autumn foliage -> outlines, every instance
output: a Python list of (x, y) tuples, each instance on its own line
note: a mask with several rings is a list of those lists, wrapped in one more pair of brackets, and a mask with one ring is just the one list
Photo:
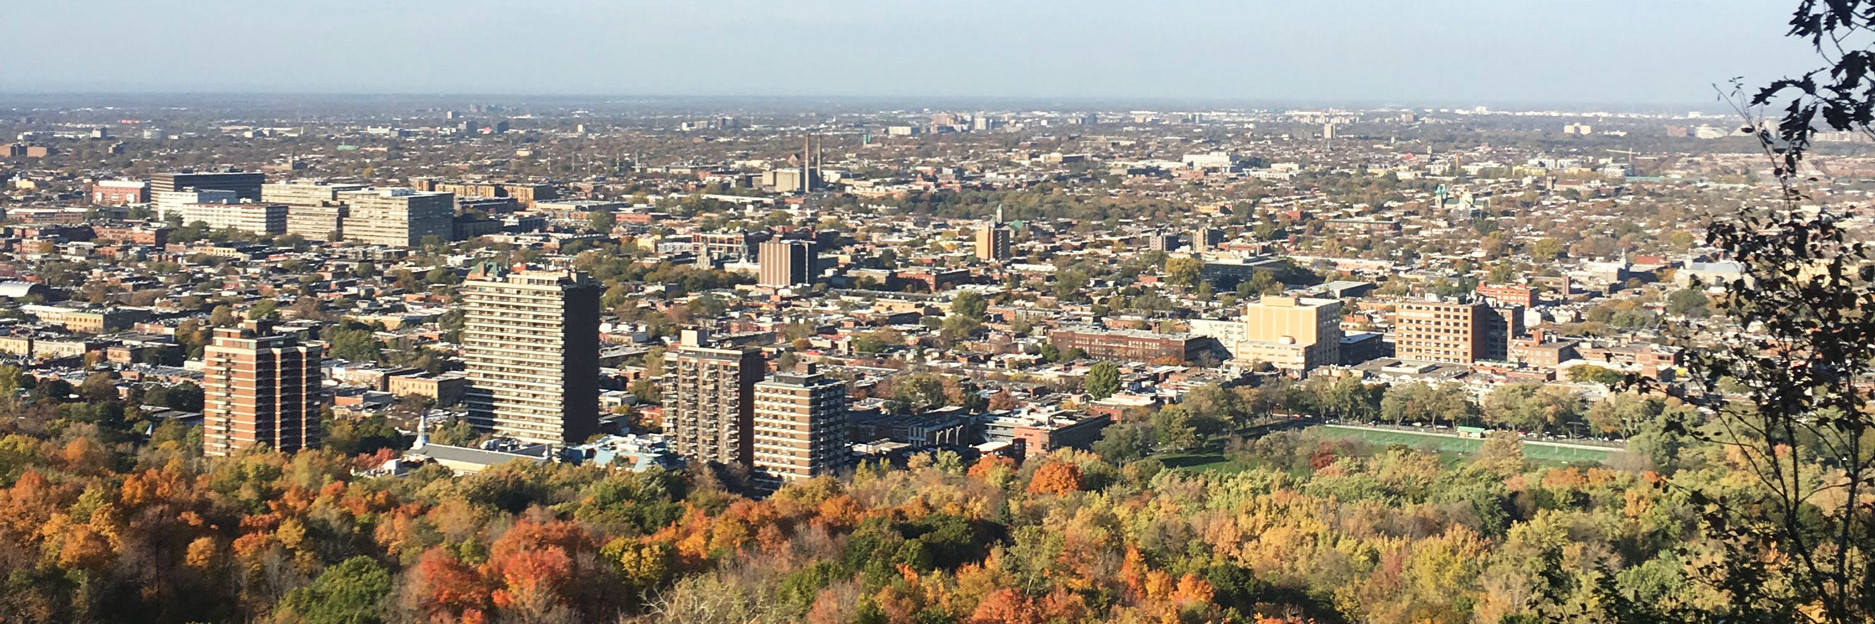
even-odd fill
[(462, 477), (432, 465), (401, 477), (360, 477), (357, 458), (322, 450), (204, 459), (174, 430), (137, 442), (75, 428), (62, 435), (0, 435), (0, 622), (640, 622), (991, 623), (1191, 622), (1447, 624), (1543, 619), (1563, 608), (1608, 608), (1614, 595), (1683, 602), (1718, 600), (1686, 577), (1704, 542), (1686, 530), (1687, 504), (1667, 494), (1667, 482), (1724, 475), (1729, 458), (1717, 453), (1672, 476), (1595, 467), (1535, 467), (1500, 449), (1459, 464), (1407, 448), (1380, 449), (1290, 433), (1268, 437), (1241, 451), (1239, 471), (1207, 472), (1166, 468), (1153, 459), (1119, 467), (1084, 451), (1060, 450), (1027, 459), (923, 457), (907, 468), (865, 466), (849, 477), (798, 482), (760, 500), (733, 493), (705, 473), (626, 472), (571, 465), (509, 465)]
[(1078, 491), (1082, 488), (1082, 471), (1076, 466), (1062, 461), (1051, 461), (1042, 464), (1035, 472), (1027, 487), (1027, 492), (1032, 495), (1041, 494), (1066, 494)]

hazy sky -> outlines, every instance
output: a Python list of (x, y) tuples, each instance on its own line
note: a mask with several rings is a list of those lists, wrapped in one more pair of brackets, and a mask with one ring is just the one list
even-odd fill
[(1755, 84), (1815, 63), (1805, 48), (1781, 37), (1792, 0), (946, 0), (253, 0), (0, 0), (0, 91), (146, 91), (817, 96), (918, 96), (1185, 99), (1394, 103), (1622, 103), (1703, 106), (1714, 103), (1711, 85), (1741, 74)]

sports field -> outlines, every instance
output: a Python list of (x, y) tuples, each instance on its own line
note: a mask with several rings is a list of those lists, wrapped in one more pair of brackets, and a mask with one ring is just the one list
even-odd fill
[[(1474, 453), (1482, 447), (1484, 440), (1461, 438), (1452, 435), (1371, 429), (1341, 425), (1322, 425), (1322, 431), (1331, 436), (1356, 438), (1375, 444), (1383, 445), (1402, 444), (1416, 448), (1459, 453)], [(1579, 446), (1539, 441), (1524, 441), (1523, 448), (1525, 457), (1532, 460), (1553, 462), (1604, 461), (1613, 453), (1614, 449), (1587, 448)]]

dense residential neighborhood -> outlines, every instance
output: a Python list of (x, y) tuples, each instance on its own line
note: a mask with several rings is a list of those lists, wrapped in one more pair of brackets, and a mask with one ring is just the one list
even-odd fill
[[(1713, 218), (1788, 201), (1758, 143), (1724, 115), (1469, 108), (1085, 110), (793, 109), (729, 102), (666, 110), (547, 98), (524, 104), (205, 101), (177, 107), (36, 106), (1, 110), (4, 233), (0, 247), (0, 498), (49, 497), (63, 511), (0, 517), (0, 534), (29, 545), (0, 556), (21, 566), (0, 596), (0, 621), (106, 621), (150, 600), (215, 621), (314, 621), (337, 606), (335, 583), (370, 582), (369, 611), (392, 621), (864, 621), (1513, 622), (1550, 614), (1521, 558), (1564, 531), (1600, 550), (1567, 554), (1573, 581), (1544, 590), (1588, 596), (1601, 564), (1623, 566), (1622, 595), (1701, 601), (1664, 543), (1692, 504), (1652, 485), (1674, 477), (1713, 481), (1728, 458), (1688, 429), (1716, 412), (1689, 401), (1689, 354), (1720, 341), (1729, 288), (1752, 279), (1744, 263), (1705, 235)], [(1801, 210), (1840, 212), (1842, 229), (1861, 235), (1875, 157), (1858, 135), (1823, 134)], [(1253, 518), (1207, 507), (1205, 489), (1296, 508)], [(171, 526), (181, 542), (135, 546), (114, 519)], [(183, 577), (128, 571), (134, 557), (187, 560)], [(1454, 581), (1408, 586), (1381, 578), (1401, 568)], [(232, 590), (238, 600), (204, 603), (191, 590)], [(1332, 525), (1351, 541), (1299, 537)]]

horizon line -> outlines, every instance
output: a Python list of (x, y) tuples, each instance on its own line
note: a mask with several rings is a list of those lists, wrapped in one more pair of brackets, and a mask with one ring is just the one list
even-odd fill
[[(1347, 107), (1365, 110), (1390, 108), (1433, 109), (1459, 109), (1479, 107), (1495, 109), (1576, 111), (1595, 108), (1626, 109), (1638, 108), (1686, 111), (1717, 112), (1716, 99), (1703, 104), (1632, 101), (1561, 100), (1553, 101), (1506, 99), (1451, 100), (1355, 98), (1184, 96), (1021, 95), (804, 94), (638, 94), (618, 93), (427, 91), (310, 90), (178, 90), (0, 89), (0, 101), (10, 98), (77, 98), (96, 97), (141, 98), (237, 97), (248, 98), (302, 98), (321, 99), (354, 97), (430, 99), (469, 98), (523, 100), (584, 100), (614, 103), (618, 100), (641, 100), (822, 101), (848, 103), (882, 102), (957, 102), (1122, 104), (1129, 102), (1160, 105), (1254, 108), (1317, 106)], [(475, 103), (500, 104), (492, 101)]]

